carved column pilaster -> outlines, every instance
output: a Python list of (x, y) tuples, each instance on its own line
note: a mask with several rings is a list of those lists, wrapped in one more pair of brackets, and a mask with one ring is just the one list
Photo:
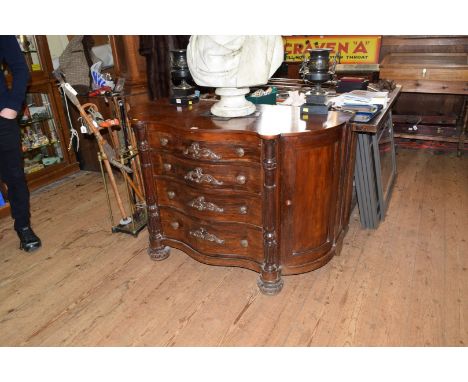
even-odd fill
[(281, 278), (281, 272), (279, 262), (279, 256), (277, 232), (278, 226), (278, 208), (279, 194), (277, 166), (278, 150), (279, 140), (277, 138), (270, 140), (264, 140), (263, 145), (262, 160), (264, 177), (263, 192), (263, 209), (262, 207), (264, 260), (262, 267), (260, 277), (257, 284), (261, 292), (268, 295), (274, 295), (280, 292), (283, 286), (283, 281)]
[(144, 179), (149, 180), (144, 182), (148, 218), (149, 244), (148, 253), (151, 259), (156, 260), (164, 260), (169, 256), (170, 248), (162, 245), (162, 238), (163, 240), (159, 208), (157, 202), (157, 197), (156, 190), (153, 179), (152, 163), (149, 144), (147, 138), (146, 124), (140, 121), (131, 124), (136, 133), (143, 176)]

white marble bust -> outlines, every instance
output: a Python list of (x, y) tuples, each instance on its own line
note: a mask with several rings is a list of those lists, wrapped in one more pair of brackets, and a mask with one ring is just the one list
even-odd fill
[(221, 95), (221, 101), (215, 104), (211, 109), (212, 113), (219, 116), (235, 117), (249, 115), (255, 111), (255, 105), (245, 99), (245, 94), (249, 93), (249, 87), (265, 84), (281, 64), (283, 60), (283, 44), (281, 36), (235, 36), (221, 35), (219, 36), (191, 36), (187, 50), (187, 60), (190, 72), (194, 80), (199, 86), (216, 87), (216, 94)]

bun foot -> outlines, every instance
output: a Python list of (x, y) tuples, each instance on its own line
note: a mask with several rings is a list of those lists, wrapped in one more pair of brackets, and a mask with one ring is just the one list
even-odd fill
[(148, 249), (148, 254), (152, 260), (159, 261), (163, 260), (169, 257), (170, 251), (170, 247), (167, 246), (156, 249), (152, 249), (150, 246)]
[(282, 289), (283, 285), (284, 284), (282, 279), (278, 278), (277, 280), (272, 282), (268, 281), (264, 281), (260, 276), (258, 280), (257, 279), (257, 284), (259, 289), (263, 294), (271, 296), (278, 294)]

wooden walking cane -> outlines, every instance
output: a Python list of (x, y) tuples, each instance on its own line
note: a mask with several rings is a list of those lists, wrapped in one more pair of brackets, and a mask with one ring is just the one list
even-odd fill
[[(98, 127), (94, 125), (94, 121), (89, 115), (76, 97), (77, 93), (68, 83), (65, 83), (60, 72), (54, 71), (54, 75), (60, 83), (65, 95), (75, 106), (88, 127), (95, 137), (104, 163), (105, 168), (108, 174), (109, 178), (122, 219), (121, 218), (120, 224), (127, 224), (131, 221), (131, 217), (126, 214), (117, 186), (110, 164), (107, 152), (112, 149), (107, 141), (102, 136), (99, 131)], [(84, 106), (93, 108), (97, 110), (96, 104), (85, 104)]]
[(113, 150), (109, 144), (102, 136), (99, 131), (97, 127), (95, 127), (94, 122), (86, 111), (85, 112), (86, 108), (93, 108), (97, 111), (97, 106), (91, 103), (87, 103), (82, 106), (77, 106), (81, 116), (82, 116), (86, 123), (88, 127), (96, 138), (106, 170), (108, 174), (112, 189), (113, 189), (117, 204), (122, 216), (121, 224), (128, 224), (129, 218), (125, 211), (117, 186), (112, 170), (111, 166), (109, 161), (112, 155), (110, 151)]
[[(110, 162), (120, 169), (123, 176), (129, 184), (130, 186), (141, 201), (145, 201), (140, 184), (136, 176), (137, 184), (134, 183), (132, 178), (127, 174), (129, 173), (137, 175), (137, 169), (133, 160), (135, 158), (131, 158), (130, 161), (131, 168), (129, 168), (123, 164), (118, 162), (115, 156), (115, 152), (113, 153), (109, 151), (108, 153), (108, 158)], [(115, 150), (121, 151), (120, 143), (115, 131), (111, 131), (111, 126), (119, 125), (123, 128), (120, 121), (116, 118), (114, 123), (114, 119), (111, 124), (106, 121), (99, 123), (99, 127), (104, 127), (109, 129), (109, 134), (110, 138)], [(85, 106), (89, 104), (85, 104)]]
[[(123, 131), (126, 144), (132, 156), (130, 160), (130, 164), (133, 171), (134, 179), (136, 186), (140, 191), (143, 194), (144, 189), (143, 184), (140, 164), (138, 155), (133, 155), (134, 152), (136, 152), (137, 148), (135, 136), (133, 130), (129, 128), (130, 124), (128, 118), (126, 109), (126, 105), (123, 99), (113, 98), (113, 103), (115, 114), (120, 115), (120, 125)], [(144, 202), (145, 200), (144, 198), (140, 199)]]

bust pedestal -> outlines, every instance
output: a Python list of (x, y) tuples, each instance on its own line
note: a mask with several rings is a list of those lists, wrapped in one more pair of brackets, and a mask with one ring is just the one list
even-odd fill
[(227, 87), (225, 88), (217, 88), (215, 93), (221, 97), (221, 100), (211, 107), (211, 113), (217, 116), (224, 117), (240, 117), (249, 115), (255, 112), (256, 108), (254, 104), (246, 99), (245, 96), (249, 91), (249, 87), (237, 88)]

